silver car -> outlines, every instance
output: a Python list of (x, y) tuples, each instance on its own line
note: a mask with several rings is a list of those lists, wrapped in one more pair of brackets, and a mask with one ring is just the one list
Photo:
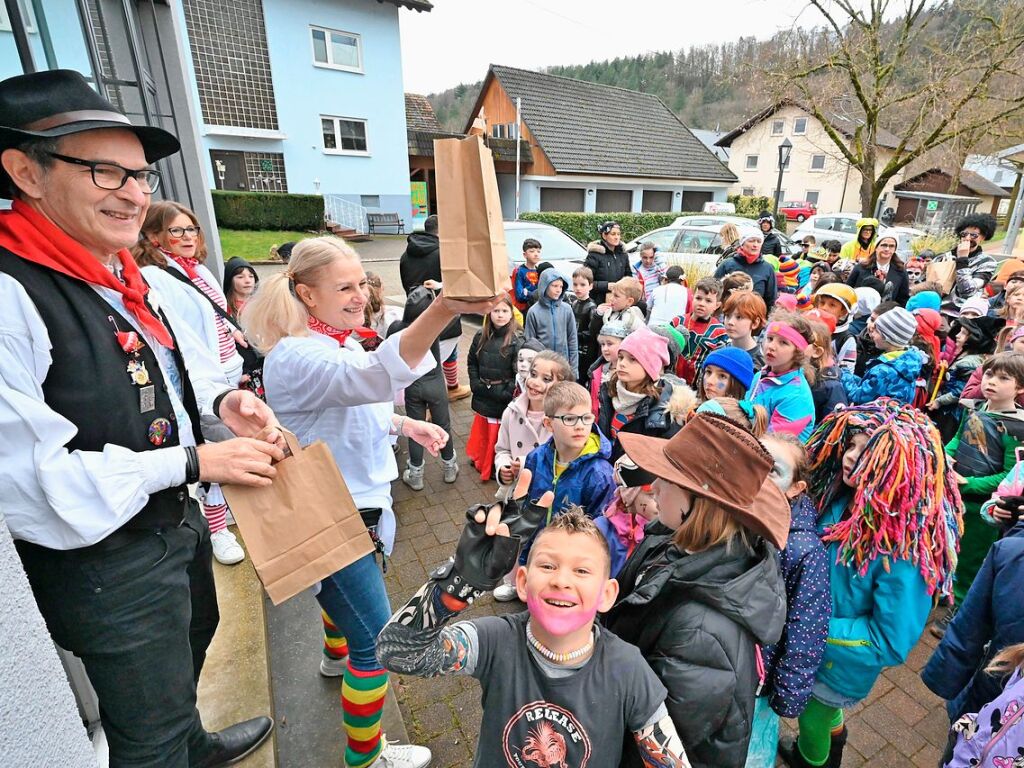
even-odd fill
[(819, 246), (824, 240), (838, 240), (842, 245), (856, 238), (857, 232), (856, 222), (865, 217), (861, 214), (854, 212), (842, 212), (829, 214), (817, 214), (807, 219), (798, 226), (793, 234), (794, 239), (799, 240), (808, 235), (814, 236)]
[(564, 231), (554, 226), (538, 222), (516, 220), (503, 222), (509, 260), (509, 273), (517, 266), (525, 262), (522, 246), (524, 239), (533, 238), (540, 242), (542, 247), (541, 261), (550, 263), (558, 271), (571, 289), (572, 273), (583, 264), (586, 254), (586, 247)]

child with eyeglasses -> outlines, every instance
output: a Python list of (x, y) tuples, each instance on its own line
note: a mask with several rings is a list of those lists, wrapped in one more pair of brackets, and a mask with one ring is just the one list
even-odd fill
[[(547, 491), (554, 491), (555, 499), (539, 530), (554, 517), (578, 505), (591, 518), (598, 518), (612, 501), (616, 485), (612, 466), (609, 461), (612, 445), (596, 426), (589, 394), (585, 388), (573, 382), (563, 381), (551, 384), (544, 398), (544, 425), (551, 433), (549, 440), (529, 453), (523, 466), (532, 473), (527, 498), (537, 499)], [(523, 543), (519, 563), (525, 565), (535, 535)]]

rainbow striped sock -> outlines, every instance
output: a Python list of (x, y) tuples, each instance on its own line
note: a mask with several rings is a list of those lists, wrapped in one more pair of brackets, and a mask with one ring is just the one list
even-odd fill
[(345, 755), (345, 765), (349, 768), (365, 768), (375, 761), (382, 751), (381, 722), (384, 700), (388, 684), (388, 674), (385, 670), (367, 671), (354, 670), (350, 661), (344, 674), (342, 688), (343, 724), (348, 740)]
[(325, 611), (321, 610), (324, 636), (323, 649), (323, 654), (330, 659), (335, 660), (343, 658), (349, 654), (347, 640)]

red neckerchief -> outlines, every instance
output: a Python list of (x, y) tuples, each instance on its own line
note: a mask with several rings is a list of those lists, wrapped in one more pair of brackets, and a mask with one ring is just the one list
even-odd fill
[(190, 280), (194, 282), (198, 275), (196, 268), (199, 263), (198, 259), (193, 257), (185, 257), (179, 256), (167, 250), (160, 248), (159, 250), (168, 258), (172, 260), (183, 269)]
[(756, 254), (751, 253), (741, 246), (737, 251), (744, 261), (749, 264), (753, 264), (760, 256), (760, 251)]
[(83, 282), (111, 289), (121, 294), (126, 311), (158, 342), (168, 348), (173, 348), (173, 338), (161, 320), (145, 302), (145, 297), (149, 289), (128, 249), (121, 249), (116, 255), (120, 262), (122, 280), (118, 280), (113, 273), (79, 243), (36, 210), (16, 199), (11, 209), (0, 213), (0, 245), (19, 257)]
[(344, 345), (345, 341), (354, 333), (359, 338), (361, 344), (363, 339), (371, 339), (377, 336), (376, 332), (371, 329), (363, 327), (346, 330), (340, 330), (312, 316), (309, 316), (307, 327), (311, 330), (330, 337), (337, 341), (340, 345)]

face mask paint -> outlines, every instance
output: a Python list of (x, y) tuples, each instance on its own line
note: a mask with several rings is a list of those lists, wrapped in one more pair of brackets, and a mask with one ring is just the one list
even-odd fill
[(522, 350), (517, 357), (517, 372), (524, 380), (529, 374), (533, 358), (536, 356), (537, 352), (532, 350)]
[(580, 604), (570, 607), (559, 608), (548, 604), (545, 599), (564, 600), (562, 596), (552, 593), (543, 593), (539, 595), (528, 595), (527, 604), (531, 617), (550, 635), (558, 637), (568, 635), (580, 629), (594, 620), (597, 614), (597, 606), (586, 608)]

